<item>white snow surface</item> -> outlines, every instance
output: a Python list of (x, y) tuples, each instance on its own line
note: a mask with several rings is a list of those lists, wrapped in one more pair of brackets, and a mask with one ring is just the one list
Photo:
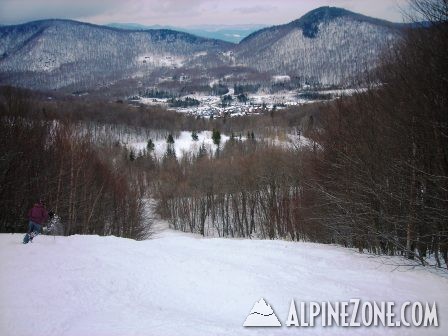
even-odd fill
[[(115, 237), (83, 236), (58, 237), (38, 236), (33, 244), (23, 245), (21, 234), (0, 234), (0, 334), (17, 336), (86, 335), (92, 336), (157, 335), (360, 335), (448, 335), (448, 278), (421, 268), (399, 268), (389, 264), (404, 263), (400, 258), (378, 258), (360, 254), (352, 250), (328, 245), (279, 241), (243, 240), (200, 237), (166, 230), (153, 239), (139, 242)], [(310, 328), (284, 327), (292, 298), (298, 301), (346, 301), (352, 298), (367, 300), (404, 302), (409, 301), (437, 302), (440, 328), (388, 328), (381, 327), (359, 328)], [(255, 303), (263, 297), (271, 305), (283, 326), (276, 328), (246, 328), (242, 326)]]
[[(199, 150), (203, 143), (208, 152), (214, 153), (216, 150), (216, 145), (214, 145), (211, 131), (205, 131), (197, 132), (198, 140), (194, 141), (192, 138), (192, 133), (187, 131), (180, 131), (180, 135), (174, 138), (174, 149), (178, 158), (182, 157), (186, 153), (193, 154), (197, 154)], [(158, 139), (154, 141), (155, 149), (154, 150), (156, 157), (161, 158), (166, 153), (167, 149), (167, 144), (166, 139)], [(147, 142), (135, 142), (130, 144), (130, 148), (131, 147), (138, 151), (143, 150), (147, 147)], [(221, 147), (228, 141), (230, 137), (221, 133)]]

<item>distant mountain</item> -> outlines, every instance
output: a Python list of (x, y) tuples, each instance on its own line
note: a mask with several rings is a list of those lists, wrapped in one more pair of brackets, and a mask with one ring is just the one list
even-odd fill
[(235, 49), (235, 56), (241, 64), (250, 64), (260, 71), (268, 71), (277, 74), (287, 74), (305, 77), (312, 81), (328, 84), (339, 83), (375, 66), (383, 49), (392, 45), (401, 32), (405, 25), (399, 24), (377, 19), (354, 13), (344, 9), (332, 7), (321, 7), (306, 14), (299, 19), (283, 25), (266, 28), (253, 33), (241, 41)]
[(156, 25), (147, 26), (133, 23), (111, 23), (106, 26), (115, 28), (133, 30), (163, 29), (168, 29), (190, 33), (202, 37), (221, 40), (234, 43), (239, 43), (240, 41), (254, 32), (267, 26), (265, 25), (257, 24), (235, 25), (203, 25), (187, 27), (164, 26)]
[(108, 27), (127, 30), (148, 30), (161, 29), (165, 29), (181, 31), (181, 30), (173, 26), (155, 25), (144, 25), (136, 23), (109, 23), (104, 26)]
[[(44, 20), (18, 25), (0, 27), (0, 84), (10, 84), (30, 88), (51, 89), (86, 90), (102, 88), (124, 80), (132, 80), (139, 85), (157, 85), (161, 82), (187, 81), (204, 86), (217, 79), (270, 78), (277, 75), (285, 75), (309, 82), (338, 85), (351, 82), (361, 73), (376, 66), (382, 50), (392, 46), (406, 26), (368, 17), (339, 8), (321, 7), (308, 13), (299, 19), (283, 25), (266, 28), (254, 32), (236, 44), (169, 29), (147, 29), (143, 26), (129, 25), (127, 30), (115, 27), (101, 26), (67, 20)], [(225, 31), (253, 29), (245, 26), (234, 27), (209, 26), (204, 28), (216, 35)]]

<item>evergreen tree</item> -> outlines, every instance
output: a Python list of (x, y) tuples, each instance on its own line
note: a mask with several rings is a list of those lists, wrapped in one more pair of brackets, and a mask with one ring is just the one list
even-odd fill
[(246, 94), (242, 93), (238, 95), (237, 98), (239, 102), (244, 103), (246, 104), (248, 100), (248, 98)]
[(129, 153), (129, 159), (130, 161), (134, 161), (136, 159), (136, 155), (134, 149), (131, 149)]
[(196, 131), (192, 131), (191, 136), (193, 141), (198, 141), (198, 135)]
[(167, 144), (166, 157), (171, 158), (176, 158), (176, 152), (175, 154), (174, 144), (175, 142), (173, 137), (172, 134), (169, 134), (167, 138)]
[(219, 131), (220, 130), (214, 129), (213, 128), (212, 139), (214, 144), (219, 147), (221, 140), (221, 135)]
[(227, 86), (220, 83), (221, 84), (214, 84), (211, 89), (211, 94), (213, 95), (217, 95), (219, 96), (227, 94), (229, 91), (228, 87)]
[(153, 139), (149, 139), (147, 143), (147, 147), (146, 145), (148, 152), (152, 152), (155, 148), (155, 146), (152, 140)]
[(221, 106), (223, 107), (230, 106), (233, 100), (232, 96), (230, 95), (225, 95), (221, 97)]

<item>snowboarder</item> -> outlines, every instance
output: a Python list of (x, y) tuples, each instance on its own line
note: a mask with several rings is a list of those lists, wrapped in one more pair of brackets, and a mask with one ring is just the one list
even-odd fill
[(49, 214), (46, 209), (44, 200), (40, 199), (38, 203), (34, 204), (34, 206), (30, 209), (28, 213), (29, 225), (28, 231), (23, 240), (24, 245), (30, 241), (32, 242), (33, 238), (40, 233), (42, 229), (42, 225), (48, 220)]

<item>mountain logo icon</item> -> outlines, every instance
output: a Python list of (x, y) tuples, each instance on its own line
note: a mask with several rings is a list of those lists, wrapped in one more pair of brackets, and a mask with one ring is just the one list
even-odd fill
[(243, 325), (245, 327), (281, 327), (281, 324), (278, 319), (271, 306), (262, 298), (257, 302), (255, 303), (250, 313), (246, 319)]

